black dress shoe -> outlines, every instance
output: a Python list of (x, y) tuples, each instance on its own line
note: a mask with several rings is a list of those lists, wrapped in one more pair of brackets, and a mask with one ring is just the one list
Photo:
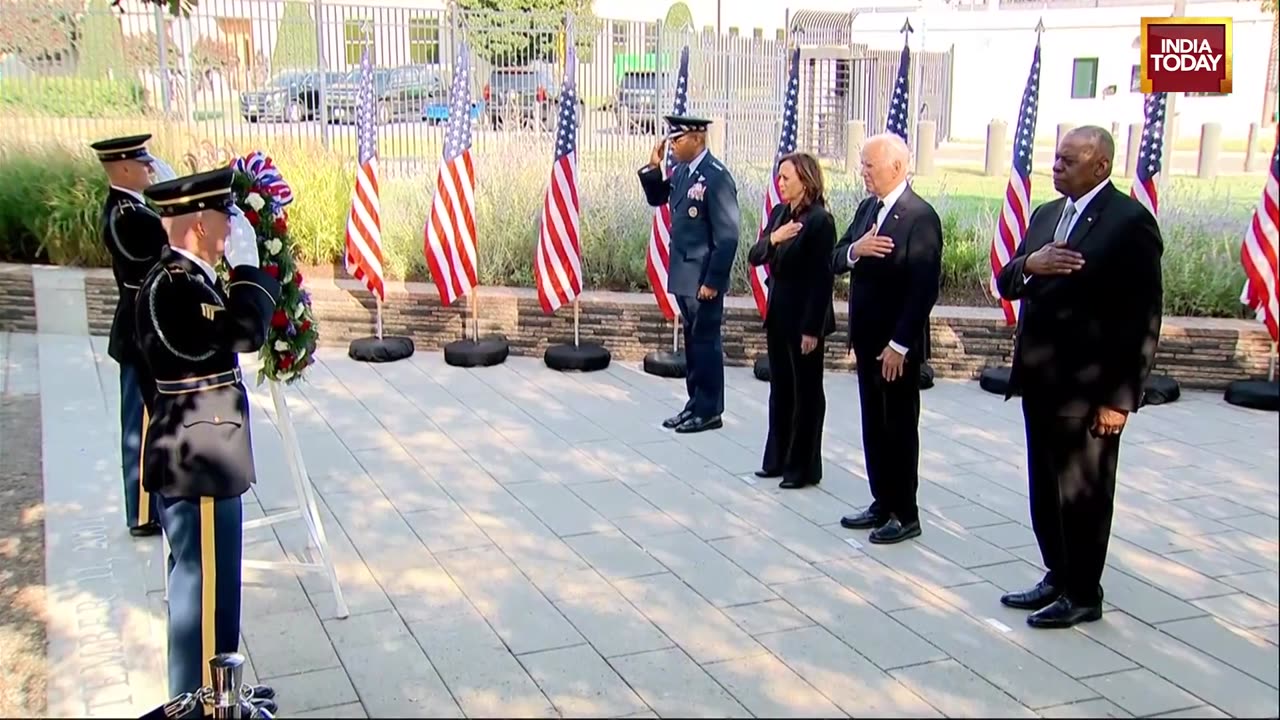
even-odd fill
[(1005, 593), (1000, 599), (1002, 604), (1009, 607), (1022, 610), (1038, 611), (1054, 603), (1061, 596), (1061, 591), (1053, 586), (1042, 581), (1027, 591)]
[(138, 526), (129, 528), (130, 535), (134, 537), (147, 537), (161, 534), (161, 525), (157, 522), (151, 522)]
[(921, 535), (922, 531), (919, 521), (903, 524), (896, 518), (891, 518), (888, 522), (872, 531), (869, 536), (869, 541), (874, 544), (895, 544)]
[(1028, 616), (1027, 621), (1028, 625), (1038, 628), (1053, 629), (1069, 628), (1081, 622), (1092, 622), (1101, 619), (1102, 615), (1101, 605), (1082, 605), (1075, 602), (1064, 594), (1051, 604)]
[(709, 430), (723, 428), (722, 418), (718, 415), (710, 418), (704, 418), (696, 416), (691, 416), (675, 428), (675, 432), (683, 434), (703, 432)]
[(769, 479), (782, 477), (784, 473), (780, 470), (762, 469), (754, 472), (755, 476), (761, 478)]
[(887, 522), (887, 518), (885, 518), (868, 510), (865, 510), (857, 514), (843, 516), (840, 522), (841, 526), (847, 529), (873, 529), (882, 526)]
[(663, 421), (662, 426), (667, 429), (674, 429), (683, 423), (693, 415), (692, 411), (688, 410), (682, 410), (680, 413)]
[(812, 485), (816, 486), (820, 483), (820, 479), (807, 480), (809, 479), (790, 478), (792, 479), (785, 479), (779, 483), (779, 488), (784, 489), (794, 489), (803, 488)]

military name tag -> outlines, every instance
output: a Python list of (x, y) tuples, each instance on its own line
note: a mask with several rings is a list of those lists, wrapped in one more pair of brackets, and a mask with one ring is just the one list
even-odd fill
[(690, 207), (689, 210), (689, 215), (692, 219), (692, 217), (697, 217), (698, 212), (696, 207)]

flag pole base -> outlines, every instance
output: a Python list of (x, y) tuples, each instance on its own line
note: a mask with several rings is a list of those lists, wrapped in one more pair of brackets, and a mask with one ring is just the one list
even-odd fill
[(406, 359), (414, 354), (415, 348), (412, 338), (401, 336), (372, 336), (355, 339), (350, 343), (348, 353), (350, 358), (359, 362), (380, 363), (394, 362)]
[(753, 365), (753, 374), (757, 380), (764, 382), (769, 382), (771, 378), (771, 372), (767, 354), (761, 354), (756, 356)]
[(979, 386), (984, 390), (990, 393), (1003, 396), (1007, 395), (1010, 385), (1011, 367), (1007, 366), (984, 367), (979, 376)]
[(683, 354), (665, 350), (659, 350), (648, 353), (643, 359), (643, 369), (646, 373), (660, 377), (680, 379), (687, 377), (687, 363)]
[(1224, 400), (1231, 405), (1251, 409), (1269, 411), (1280, 411), (1280, 381), (1248, 380), (1241, 380), (1230, 383), (1224, 394)]
[(464, 339), (446, 344), (443, 348), (444, 359), (447, 365), (466, 368), (495, 366), (505, 362), (510, 355), (510, 345), (506, 338), (500, 335), (496, 335), (476, 340)]
[(593, 372), (606, 369), (611, 364), (611, 353), (604, 346), (594, 343), (576, 342), (549, 346), (544, 353), (544, 362), (548, 368), (561, 372), (570, 371)]

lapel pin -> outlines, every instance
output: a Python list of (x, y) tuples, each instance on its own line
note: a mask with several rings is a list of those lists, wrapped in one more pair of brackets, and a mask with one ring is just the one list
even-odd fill
[(689, 210), (689, 216), (692, 217), (697, 217), (697, 208), (695, 207), (690, 207)]

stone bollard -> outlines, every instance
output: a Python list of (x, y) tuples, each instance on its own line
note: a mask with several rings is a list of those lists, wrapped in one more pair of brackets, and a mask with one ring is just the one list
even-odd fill
[(1245, 153), (1243, 170), (1246, 172), (1254, 172), (1257, 168), (1257, 147), (1260, 128), (1259, 124), (1255, 122), (1250, 124), (1248, 135), (1248, 139)]
[(857, 174), (861, 167), (861, 151), (866, 139), (866, 132), (865, 123), (859, 119), (846, 122), (846, 146), (845, 171), (851, 174)]
[(1006, 158), (1006, 151), (1008, 147), (1007, 134), (1007, 124), (999, 120), (993, 120), (988, 125), (984, 167), (984, 175), (989, 176), (997, 176), (1005, 174), (1009, 171), (1008, 165), (1010, 161)]
[(722, 159), (726, 157), (725, 150), (727, 131), (724, 118), (720, 117), (713, 117), (707, 133), (707, 145), (711, 153), (717, 157)]
[(1055, 145), (1055, 150), (1060, 145), (1062, 140), (1065, 135), (1075, 128), (1074, 124), (1070, 123), (1059, 123), (1057, 126), (1057, 133)]
[(1197, 176), (1201, 179), (1214, 179), (1217, 175), (1221, 149), (1221, 125), (1217, 123), (1204, 123), (1202, 127), (1199, 152)]
[(933, 174), (935, 168), (936, 122), (931, 120), (923, 120), (918, 123), (917, 130), (917, 141), (915, 149), (915, 176), (925, 176)]
[(1128, 130), (1128, 139), (1126, 147), (1125, 172), (1124, 175), (1128, 178), (1133, 178), (1136, 173), (1139, 152), (1141, 144), (1143, 127), (1142, 123), (1130, 123)]

